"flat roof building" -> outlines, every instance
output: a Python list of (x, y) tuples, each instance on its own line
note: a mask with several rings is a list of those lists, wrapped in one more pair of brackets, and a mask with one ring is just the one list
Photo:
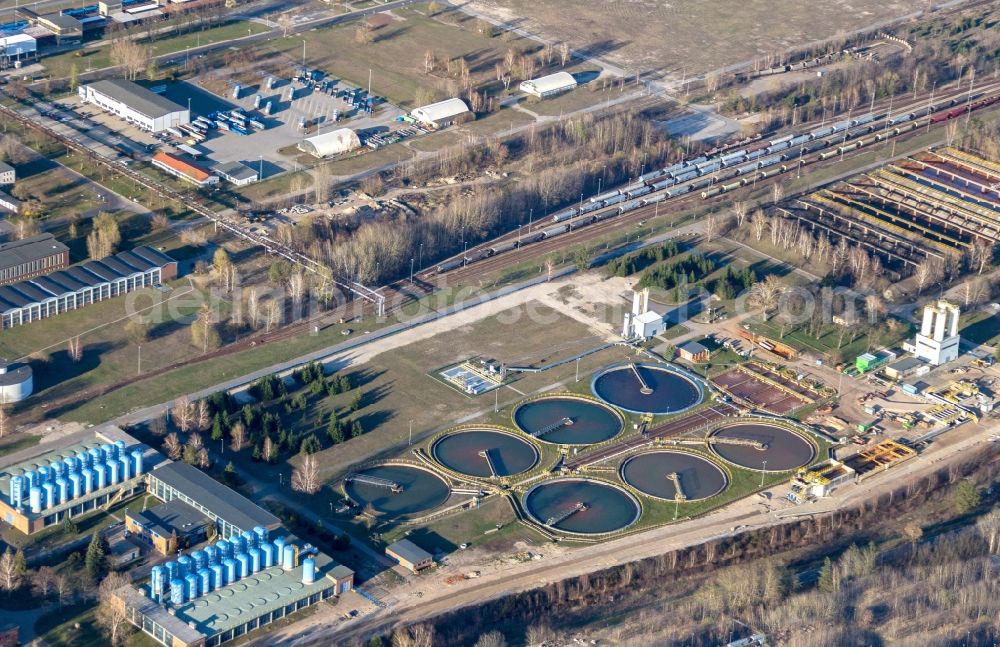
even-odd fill
[(135, 83), (122, 79), (109, 79), (83, 85), (78, 88), (78, 94), (83, 102), (92, 103), (106, 111), (112, 113), (146, 131), (157, 133), (176, 126), (189, 123), (190, 119), (189, 110)]
[(31, 277), (48, 273), (69, 266), (69, 249), (51, 234), (46, 233), (16, 241), (0, 244), (0, 285), (11, 284)]
[(16, 171), (14, 167), (4, 162), (0, 161), (0, 185), (11, 185), (15, 183), (16, 179)]
[(429, 553), (408, 539), (402, 539), (386, 547), (385, 554), (405, 568), (415, 573), (423, 569), (431, 566), (433, 562), (433, 556)]
[(224, 538), (250, 531), (259, 526), (271, 530), (280, 526), (280, 519), (241, 495), (228, 488), (198, 469), (185, 463), (173, 462), (163, 465), (149, 474), (149, 492), (166, 502), (179, 499), (202, 513), (216, 525), (220, 536)]
[(126, 511), (125, 516), (126, 530), (140, 541), (149, 545), (162, 554), (171, 554), (182, 548), (196, 544), (207, 539), (207, 530), (211, 523), (205, 515), (180, 499), (175, 499), (149, 509), (140, 511)]
[(689, 341), (677, 348), (678, 354), (681, 358), (691, 362), (704, 362), (709, 361), (710, 353), (707, 347), (695, 341)]
[(199, 166), (188, 162), (176, 156), (161, 151), (152, 156), (151, 164), (169, 174), (200, 186), (205, 186), (219, 183), (219, 177), (210, 173)]
[(217, 175), (236, 186), (245, 186), (256, 182), (260, 179), (258, 171), (249, 166), (235, 161), (215, 164), (213, 170)]
[(24, 33), (18, 33), (10, 35), (0, 35), (0, 59), (15, 60), (21, 60), (27, 57), (33, 57), (37, 52), (37, 40), (33, 37)]
[(361, 146), (360, 139), (354, 130), (347, 128), (340, 128), (305, 139), (298, 146), (299, 150), (320, 158), (349, 152)]
[(411, 116), (421, 123), (429, 125), (435, 128), (441, 128), (457, 122), (475, 118), (463, 100), (458, 98), (451, 98), (438, 102), (417, 108), (411, 112)]
[(577, 87), (577, 82), (573, 75), (565, 71), (561, 71), (534, 79), (524, 81), (519, 85), (520, 90), (538, 98), (544, 98), (571, 90)]
[(127, 585), (115, 593), (127, 608), (129, 621), (166, 647), (215, 647), (331, 597), (350, 591), (353, 587), (353, 571), (282, 530), (272, 534), (262, 528), (229, 541), (221, 541), (171, 562), (153, 567), (148, 586)]
[(126, 500), (145, 490), (145, 472), (164, 458), (159, 453), (141, 443), (117, 427), (107, 426), (94, 431), (87, 431), (75, 436), (54, 448), (40, 448), (37, 454), (0, 469), (0, 518), (24, 534), (32, 534), (71, 518)]
[(153, 248), (142, 246), (98, 261), (92, 261), (8, 285), (0, 285), (0, 328), (5, 329), (56, 315), (170, 280), (177, 277), (177, 262)]
[(38, 26), (42, 27), (54, 34), (58, 45), (78, 44), (82, 41), (83, 25), (80, 20), (69, 15), (53, 13), (38, 16), (36, 20)]

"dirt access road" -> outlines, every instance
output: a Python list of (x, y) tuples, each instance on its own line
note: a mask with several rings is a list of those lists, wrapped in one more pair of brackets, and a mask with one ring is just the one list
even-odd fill
[(410, 588), (420, 588), (407, 598), (398, 594), (395, 604), (364, 617), (346, 622), (337, 620), (337, 609), (322, 609), (311, 616), (248, 644), (258, 647), (271, 646), (348, 644), (365, 638), (375, 631), (424, 620), (462, 607), (515, 592), (527, 590), (565, 579), (733, 534), (736, 530), (755, 529), (786, 523), (799, 517), (825, 513), (857, 503), (895, 488), (905, 479), (915, 479), (941, 467), (942, 463), (965, 457), (981, 450), (991, 432), (986, 426), (965, 425), (948, 433), (917, 458), (893, 468), (891, 475), (879, 475), (862, 484), (848, 486), (837, 491), (833, 497), (811, 504), (792, 506), (782, 499), (786, 487), (782, 485), (771, 489), (769, 502), (755, 496), (737, 502), (707, 516), (592, 546), (568, 550), (546, 561), (518, 564), (476, 580), (467, 580), (453, 586), (441, 586), (441, 579), (450, 574), (446, 568), (425, 576)]

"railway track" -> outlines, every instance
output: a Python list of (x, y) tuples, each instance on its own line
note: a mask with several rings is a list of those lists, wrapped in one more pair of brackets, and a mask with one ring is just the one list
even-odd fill
[[(799, 173), (804, 166), (835, 161), (839, 158), (898, 137), (904, 137), (969, 114), (976, 109), (987, 107), (1000, 100), (1000, 83), (991, 83), (976, 89), (974, 104), (969, 89), (956, 88), (927, 99), (906, 102), (882, 113), (877, 110), (854, 120), (874, 116), (853, 126), (849, 125), (811, 140), (816, 146), (810, 154), (803, 151), (789, 159), (773, 161), (769, 173), (758, 168), (722, 179), (712, 179), (706, 184), (706, 176), (697, 176), (671, 186), (645, 192), (641, 195), (642, 203), (626, 211), (621, 211), (620, 201), (606, 207), (592, 209), (585, 215), (594, 219), (575, 225), (568, 224), (580, 216), (565, 210), (471, 248), (464, 253), (415, 275), (424, 283), (440, 287), (465, 283), (485, 274), (628, 227), (661, 211), (668, 214), (697, 203), (711, 204), (725, 200), (728, 192), (756, 184), (764, 186), (793, 172)], [(737, 178), (740, 186), (708, 194), (696, 189), (716, 187)], [(568, 223), (567, 229), (547, 236), (542, 233), (561, 223)], [(699, 163), (710, 163), (711, 159), (720, 160), (734, 154), (724, 150)], [(808, 133), (799, 132), (766, 143), (782, 140), (791, 141)], [(731, 163), (718, 171), (739, 169), (736, 164)], [(646, 181), (655, 183), (661, 176), (655, 176)], [(822, 125), (819, 132), (835, 127)], [(680, 189), (676, 195), (664, 196)]]

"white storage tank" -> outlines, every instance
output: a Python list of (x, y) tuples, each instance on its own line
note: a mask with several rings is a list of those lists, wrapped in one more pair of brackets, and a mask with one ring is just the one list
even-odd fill
[(33, 390), (33, 376), (31, 367), (26, 364), (14, 364), (0, 358), (0, 403), (14, 403), (25, 399), (30, 396)]

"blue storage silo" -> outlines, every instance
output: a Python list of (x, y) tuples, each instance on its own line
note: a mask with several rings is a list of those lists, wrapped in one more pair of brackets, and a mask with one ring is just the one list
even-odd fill
[(15, 475), (10, 478), (10, 490), (9, 501), (12, 506), (16, 508), (20, 507), (22, 503), (24, 495), (24, 479), (22, 475)]
[(282, 556), (282, 569), (286, 571), (291, 571), (294, 567), (295, 546), (288, 544), (283, 547)]
[(108, 485), (113, 485), (120, 482), (120, 465), (117, 460), (111, 459), (106, 464)]
[(176, 561), (169, 561), (163, 565), (166, 572), (166, 578), (164, 579), (170, 580), (177, 579), (180, 575), (180, 568)]
[(184, 581), (178, 578), (170, 580), (170, 600), (173, 605), (181, 605), (185, 600), (185, 585)]
[(303, 584), (312, 584), (315, 580), (315, 559), (311, 558), (305, 558), (302, 563), (303, 568), (302, 581)]
[(90, 457), (89, 453), (85, 450), (81, 450), (76, 454), (77, 464), (80, 470), (90, 466)]
[(99, 447), (93, 447), (88, 450), (88, 454), (90, 455), (90, 467), (92, 468), (103, 461), (103, 455)]
[(215, 590), (224, 586), (225, 586), (225, 579), (224, 568), (221, 563), (215, 563), (209, 568), (212, 575), (212, 589)]
[(200, 550), (196, 550), (189, 554), (193, 562), (193, 570), (198, 571), (204, 568), (206, 564), (206, 558), (204, 552)]
[(93, 470), (89, 468), (85, 468), (81, 470), (83, 494), (88, 494), (94, 490), (95, 482), (95, 474)]
[(192, 572), (191, 565), (192, 561), (189, 555), (182, 555), (177, 559), (178, 569), (178, 575), (182, 577)]
[(156, 599), (161, 593), (162, 595), (164, 578), (166, 570), (161, 564), (156, 566), (152, 567), (150, 575), (151, 577), (151, 593), (153, 598)]
[(237, 566), (236, 561), (232, 558), (226, 558), (223, 563), (225, 571), (225, 580), (226, 584), (231, 584), (237, 580)]
[(262, 526), (256, 526), (252, 531), (258, 536), (258, 541), (257, 545), (260, 546), (265, 543), (269, 541), (269, 534), (268, 529)]
[(250, 573), (250, 559), (247, 553), (240, 552), (242, 553), (237, 554), (236, 559), (239, 569), (239, 578), (246, 578)]
[(54, 482), (54, 479), (65, 474), (65, 466), (61, 458), (56, 458), (51, 461), (49, 466), (50, 468), (50, 477)]
[(46, 510), (52, 507), (56, 504), (55, 495), (56, 495), (54, 483), (44, 483), (42, 487), (43, 493), (43, 506)]
[(63, 459), (64, 471), (64, 475), (67, 475), (77, 470), (78, 468), (78, 462), (75, 456), (70, 456)]
[(33, 470), (26, 470), (23, 475), (25, 485), (24, 490), (26, 493), (32, 487), (38, 485), (38, 477), (37, 473)]
[(120, 468), (122, 481), (128, 481), (132, 476), (132, 462), (130, 457), (126, 456), (122, 456), (118, 461)]
[(218, 551), (219, 560), (221, 561), (227, 558), (231, 557), (231, 545), (228, 541), (224, 540), (218, 540), (215, 545)]
[(135, 475), (138, 476), (144, 473), (143, 457), (143, 453), (141, 449), (134, 449), (131, 454), (133, 462), (133, 470)]
[(197, 575), (193, 573), (190, 573), (185, 576), (186, 600), (192, 600), (198, 597), (199, 583), (199, 579)]
[(101, 446), (102, 462), (107, 462), (115, 458), (115, 446), (109, 443)]
[(282, 554), (283, 548), (286, 542), (284, 536), (279, 536), (274, 538), (273, 543), (275, 547), (276, 551), (275, 556), (276, 563), (280, 563), (282, 558)]
[(199, 595), (203, 596), (207, 594), (211, 591), (211, 574), (210, 570), (206, 568), (203, 568), (198, 571), (199, 587)]
[(250, 572), (255, 573), (261, 570), (261, 565), (262, 559), (261, 550), (257, 548), (252, 548), (247, 551), (250, 562)]
[(49, 482), (51, 478), (51, 469), (48, 465), (44, 465), (38, 468), (39, 481), (39, 485)]
[(115, 457), (120, 458), (125, 455), (126, 443), (121, 439), (115, 441), (114, 445), (115, 447)]
[(269, 543), (265, 543), (261, 545), (260, 550), (262, 554), (262, 568), (271, 568), (275, 563), (274, 555), (275, 557), (275, 548), (273, 544)]
[(31, 512), (36, 514), (42, 511), (42, 488), (36, 486), (29, 489), (29, 501)]
[(241, 536), (237, 535), (234, 535), (229, 538), (229, 540), (231, 547), (231, 554), (234, 555), (238, 554), (246, 549), (245, 548), (244, 543)]
[(105, 464), (101, 463), (97, 463), (93, 469), (96, 477), (95, 485), (95, 489), (98, 490), (105, 488), (108, 484), (107, 479), (107, 469)]
[(69, 482), (67, 478), (63, 476), (59, 476), (56, 480), (55, 484), (59, 502), (64, 503), (69, 500)]
[(243, 531), (241, 536), (243, 540), (244, 549), (247, 550), (257, 545), (256, 542), (257, 536), (251, 531)]
[(207, 545), (203, 550), (205, 557), (205, 561), (207, 567), (217, 562), (218, 554), (218, 550), (215, 545)]
[(69, 474), (70, 491), (69, 495), (71, 500), (79, 497), (83, 494), (82, 481), (82, 476), (77, 472)]

